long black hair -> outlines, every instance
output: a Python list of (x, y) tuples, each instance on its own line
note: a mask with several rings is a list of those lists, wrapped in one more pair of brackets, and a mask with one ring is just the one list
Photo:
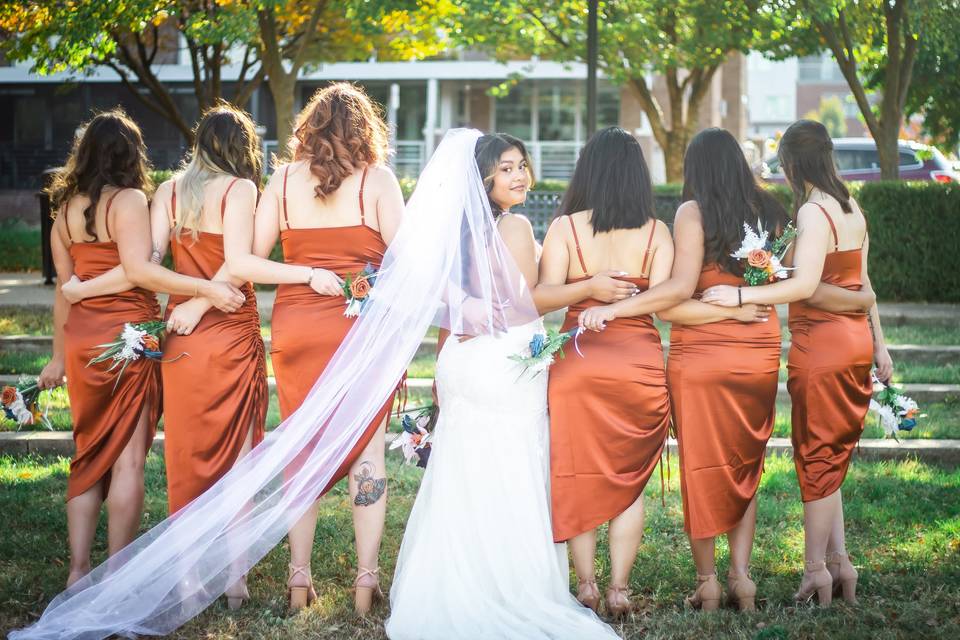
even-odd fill
[(591, 223), (594, 234), (619, 229), (641, 228), (648, 220), (655, 217), (651, 177), (640, 145), (635, 137), (620, 127), (608, 127), (596, 133), (585, 145), (577, 161), (575, 169), (565, 193), (557, 215), (568, 215), (579, 211), (592, 210)]
[(747, 162), (742, 149), (730, 132), (720, 128), (708, 128), (695, 135), (686, 150), (684, 160), (684, 178), (682, 200), (695, 200), (701, 212), (704, 235), (704, 264), (716, 263), (725, 271), (738, 275), (743, 275), (743, 265), (730, 255), (738, 249), (742, 242), (745, 223), (755, 230), (759, 222), (770, 234), (779, 233), (789, 220), (784, 206), (759, 185)]
[(824, 125), (812, 120), (801, 119), (790, 125), (782, 137), (778, 150), (778, 155), (782, 168), (794, 194), (794, 218), (799, 208), (807, 201), (806, 184), (810, 184), (836, 199), (845, 213), (851, 213), (850, 192), (838, 175), (833, 156), (833, 144), (828, 131)]
[(512, 148), (516, 148), (521, 154), (526, 164), (530, 187), (533, 187), (533, 170), (529, 154), (525, 145), (520, 139), (505, 133), (485, 134), (478, 139), (475, 148), (475, 158), (488, 198), (494, 218), (498, 218), (502, 213), (502, 208), (489, 197), (493, 187), (493, 181), (500, 164), (500, 159), (503, 153)]

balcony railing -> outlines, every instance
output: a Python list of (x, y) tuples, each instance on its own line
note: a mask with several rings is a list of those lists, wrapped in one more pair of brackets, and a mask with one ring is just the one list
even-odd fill
[[(558, 180), (568, 180), (573, 172), (582, 144), (570, 141), (542, 141), (527, 143), (537, 180), (553, 179)], [(416, 140), (396, 140), (390, 159), (391, 166), (398, 177), (416, 178), (427, 162), (425, 142)], [(270, 166), (271, 157), (280, 151), (280, 146), (276, 140), (265, 140), (262, 144), (265, 166)]]

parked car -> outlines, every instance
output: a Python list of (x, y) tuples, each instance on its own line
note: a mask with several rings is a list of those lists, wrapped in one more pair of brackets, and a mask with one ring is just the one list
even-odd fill
[[(946, 183), (960, 183), (960, 174), (936, 148), (910, 141), (901, 140), (898, 144), (900, 163), (900, 180), (935, 181)], [(869, 138), (833, 138), (834, 150), (834, 157), (840, 176), (846, 181), (875, 181), (881, 179), (879, 159), (875, 141)], [(762, 175), (764, 180), (775, 183), (786, 183), (785, 177), (780, 169), (779, 160), (775, 157), (766, 162), (767, 168)]]

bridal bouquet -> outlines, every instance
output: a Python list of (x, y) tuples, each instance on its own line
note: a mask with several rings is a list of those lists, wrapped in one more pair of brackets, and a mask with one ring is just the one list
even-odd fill
[(874, 376), (874, 395), (870, 402), (869, 408), (877, 414), (881, 425), (886, 435), (897, 439), (897, 433), (901, 431), (909, 432), (916, 426), (918, 418), (925, 417), (925, 414), (919, 414), (919, 408), (916, 402), (912, 399), (899, 393), (894, 387), (883, 384)]
[(435, 424), (439, 409), (433, 405), (414, 410), (417, 414), (412, 418), (409, 411), (402, 419), (402, 431), (391, 444), (390, 450), (400, 448), (407, 464), (411, 464), (416, 458), (416, 466), (425, 468), (427, 464), (431, 450), (430, 438), (432, 429)]
[[(112, 371), (119, 367), (114, 388), (114, 392), (122, 375), (131, 362), (143, 358), (155, 360), (161, 360), (163, 354), (160, 348), (160, 341), (165, 330), (166, 322), (157, 320), (139, 323), (126, 323), (120, 335), (114, 341), (96, 346), (105, 349), (101, 354), (91, 359), (86, 365), (88, 366), (109, 360), (113, 361), (107, 371)], [(184, 353), (173, 360), (188, 355)]]
[(19, 429), (26, 425), (41, 424), (49, 430), (53, 429), (45, 411), (39, 410), (39, 397), (41, 393), (37, 378), (30, 378), (22, 375), (15, 386), (3, 386), (1, 404), (5, 416), (17, 423)]
[(343, 314), (347, 317), (355, 317), (361, 314), (366, 304), (372, 296), (372, 292), (378, 273), (369, 263), (359, 273), (350, 275), (344, 279), (342, 287), (344, 296), (346, 300), (346, 308)]
[(741, 247), (730, 256), (747, 261), (747, 266), (743, 276), (746, 283), (752, 286), (765, 284), (780, 279), (787, 279), (789, 268), (782, 266), (782, 260), (797, 234), (796, 228), (789, 222), (780, 236), (773, 240), (769, 239), (769, 232), (764, 230), (762, 224), (758, 220), (758, 232), (754, 232), (748, 224), (744, 223), (745, 236)]
[(511, 355), (510, 359), (524, 366), (521, 376), (529, 370), (535, 375), (545, 370), (554, 362), (555, 356), (562, 359), (564, 355), (563, 346), (573, 338), (577, 353), (583, 357), (575, 342), (582, 330), (579, 326), (566, 332), (560, 332), (555, 329), (549, 329), (545, 334), (541, 333), (535, 334), (529, 343), (528, 352)]

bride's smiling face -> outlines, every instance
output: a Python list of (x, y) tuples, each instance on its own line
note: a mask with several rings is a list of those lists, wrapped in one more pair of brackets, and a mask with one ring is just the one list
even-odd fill
[(523, 203), (529, 190), (530, 180), (529, 168), (521, 151), (514, 146), (501, 153), (492, 181), (492, 185), (489, 196), (503, 211), (508, 211), (512, 207)]

